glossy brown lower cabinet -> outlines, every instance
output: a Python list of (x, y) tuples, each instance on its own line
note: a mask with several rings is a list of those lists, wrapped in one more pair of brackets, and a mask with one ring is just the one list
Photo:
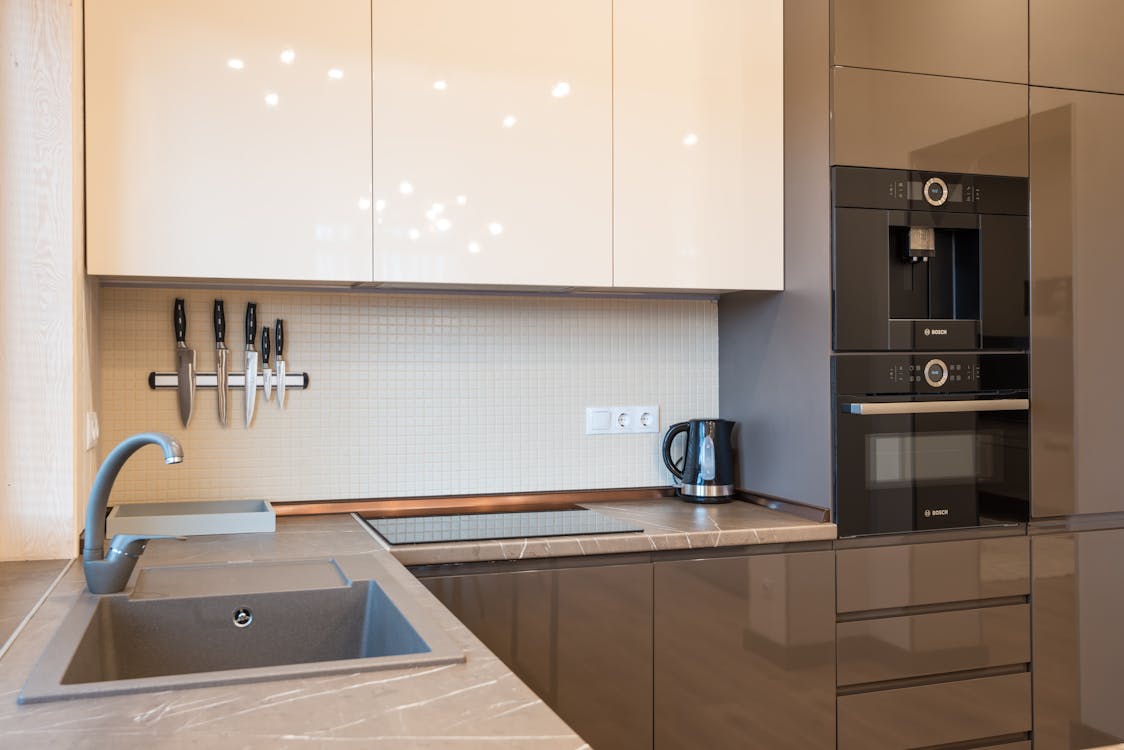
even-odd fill
[(1024, 536), (1003, 537), (837, 550), (839, 613), (973, 601), (982, 599), (1026, 596), (1030, 590), (1030, 552), (1028, 539)]
[(1032, 609), (1033, 628), (1035, 750), (1080, 750), (1124, 743), (1124, 606), (1124, 528), (1032, 537), (1033, 580)]
[(834, 747), (835, 702), (834, 645), (834, 554), (828, 550), (736, 557), (658, 562), (654, 564), (655, 700), (655, 749), (762, 750), (829, 750)]
[(918, 748), (1028, 732), (1031, 728), (1031, 680), (1028, 672), (840, 696), (838, 702), (838, 750), (900, 750), (904, 748)]
[(837, 625), (838, 685), (844, 686), (1030, 663), (1031, 656), (1029, 604), (1010, 605), (843, 622)]
[(420, 579), (467, 627), (595, 749), (650, 750), (652, 744), (652, 567), (649, 563), (425, 577)]

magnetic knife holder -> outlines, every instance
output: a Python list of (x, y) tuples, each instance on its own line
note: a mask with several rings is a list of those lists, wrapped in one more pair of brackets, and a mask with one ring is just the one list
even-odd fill
[[(177, 389), (179, 382), (178, 372), (150, 372), (148, 376), (148, 382), (150, 389)], [(285, 389), (305, 390), (309, 387), (310, 379), (308, 373), (296, 372), (287, 372), (285, 378)], [(217, 389), (217, 373), (197, 373), (195, 377), (197, 389)], [(227, 389), (244, 389), (246, 377), (244, 372), (230, 372), (227, 376)], [(256, 379), (256, 387), (260, 389), (264, 387), (264, 374), (260, 371)], [(277, 378), (274, 372), (273, 381), (273, 388), (277, 387)]]

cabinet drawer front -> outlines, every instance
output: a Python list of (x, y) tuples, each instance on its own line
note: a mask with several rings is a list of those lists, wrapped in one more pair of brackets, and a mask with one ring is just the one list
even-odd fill
[(1030, 662), (1030, 636), (1029, 605), (1007, 606), (840, 623), (837, 628), (838, 685), (849, 685)]
[(1024, 595), (1029, 594), (1029, 540), (1025, 537), (1002, 538), (840, 550), (837, 554), (837, 609), (840, 613)]
[(1030, 673), (1018, 674), (843, 696), (838, 699), (838, 750), (882, 750), (928, 746), (1024, 732), (1031, 729)]

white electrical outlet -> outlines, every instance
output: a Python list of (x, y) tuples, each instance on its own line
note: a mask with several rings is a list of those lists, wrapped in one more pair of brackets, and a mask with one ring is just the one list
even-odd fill
[(659, 433), (659, 406), (614, 406), (612, 407), (587, 407), (586, 412), (586, 435), (607, 434)]

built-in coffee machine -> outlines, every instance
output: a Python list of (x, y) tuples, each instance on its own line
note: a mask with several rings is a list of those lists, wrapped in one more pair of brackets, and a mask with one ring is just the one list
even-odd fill
[(1028, 181), (1022, 178), (844, 167), (833, 168), (833, 244), (834, 348), (835, 352), (940, 350), (1025, 349), (1029, 338), (1029, 254)]
[(844, 167), (833, 168), (833, 278), (834, 516), (841, 537), (982, 525), (1026, 520), (1029, 512), (1029, 376), (1027, 350), (1029, 339), (1029, 254), (1028, 181), (1023, 178)]

